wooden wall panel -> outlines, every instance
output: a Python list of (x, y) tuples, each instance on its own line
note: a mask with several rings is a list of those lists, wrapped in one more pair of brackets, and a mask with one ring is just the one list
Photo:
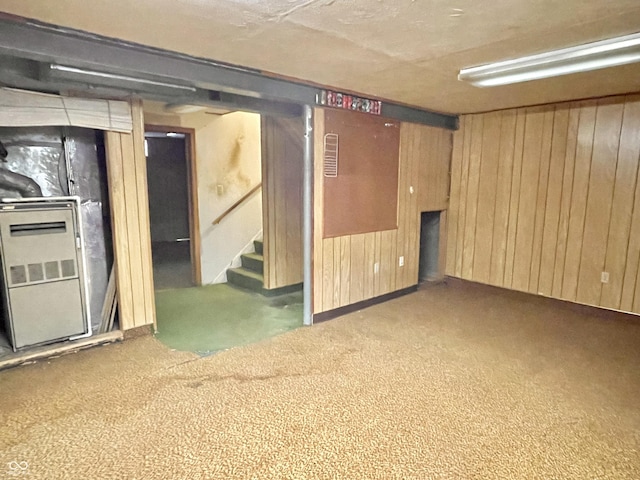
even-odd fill
[[(626, 250), (626, 258), (622, 259), (622, 249), (614, 250), (620, 241), (614, 242), (608, 250), (607, 268), (611, 268), (611, 272), (624, 273), (620, 278), (611, 278), (610, 283), (603, 288), (603, 302), (610, 302), (615, 305), (619, 303), (619, 308), (626, 311), (632, 310), (636, 283), (636, 276), (640, 271), (639, 267), (640, 255), (640, 215), (635, 214), (640, 211), (640, 170), (636, 159), (640, 159), (640, 144), (637, 140), (640, 129), (640, 95), (633, 96), (634, 101), (627, 101), (625, 107), (618, 163), (619, 179), (616, 183), (616, 191), (618, 197), (614, 196), (614, 204), (612, 214), (612, 235), (617, 234), (623, 243), (628, 238)], [(624, 197), (630, 193), (623, 194), (621, 199), (619, 190), (633, 190), (633, 198), (625, 201)], [(622, 285), (619, 301), (615, 300), (620, 289), (620, 281)], [(628, 236), (624, 225), (629, 222)], [(627, 208), (619, 208), (620, 200)], [(615, 220), (627, 220), (622, 223)], [(625, 180), (624, 172), (628, 173)]]
[(303, 271), (302, 250), (302, 182), (304, 126), (300, 118), (273, 117), (262, 114), (261, 119), (263, 220), (264, 262), (264, 278), (265, 288), (270, 289), (296, 284), (302, 282)]
[[(515, 129), (516, 115), (514, 111), (501, 112), (501, 122), (497, 179), (497, 185), (493, 185), (496, 191), (495, 208), (493, 223), (493, 236), (491, 258), (489, 284), (496, 285), (501, 285), (504, 279), (504, 275), (506, 256), (506, 242), (509, 223), (509, 200), (511, 195), (513, 162), (512, 162), (515, 138), (514, 133)], [(453, 207), (448, 214), (453, 215)]]
[[(444, 158), (447, 148), (451, 148), (450, 133), (419, 125), (403, 123), (400, 128), (400, 143), (398, 177), (398, 228), (394, 229), (329, 238), (323, 238), (323, 206), (322, 141), (324, 134), (324, 109), (316, 109), (314, 116), (314, 251), (314, 278), (313, 301), (314, 313), (319, 313), (369, 299), (418, 284), (420, 219), (419, 192), (421, 188), (419, 183), (421, 163), (433, 158), (439, 159), (439, 166), (430, 169), (441, 173), (433, 177), (435, 188), (433, 192), (439, 192), (437, 207), (446, 206), (447, 189), (442, 188), (443, 176), (449, 177), (449, 160)], [(399, 265), (399, 257), (404, 257), (404, 266)], [(440, 262), (445, 263), (445, 251)], [(436, 193), (429, 198), (435, 202)]]
[(546, 196), (546, 213), (544, 217), (543, 234), (541, 245), (540, 267), (537, 292), (548, 296), (552, 294), (554, 276), (556, 253), (563, 186), (563, 180), (569, 123), (569, 108), (556, 108), (551, 137), (551, 147), (549, 172)]
[(415, 125), (414, 130), (417, 135), (415, 139), (418, 143), (418, 147), (425, 156), (418, 158), (419, 166), (419, 172), (417, 188), (418, 198), (418, 207), (421, 212), (446, 210), (448, 207), (452, 143), (453, 132), (439, 128)]
[[(522, 173), (522, 161), (523, 155), (526, 112), (522, 109), (518, 109), (516, 115), (514, 138), (513, 163), (512, 173), (511, 194), (509, 201), (509, 214), (505, 258), (504, 285), (510, 288), (513, 283), (513, 272), (515, 256), (515, 241), (517, 232), (518, 216), (520, 204), (520, 189)], [(501, 135), (508, 134), (507, 132), (501, 132)]]
[[(333, 280), (333, 272), (329, 270), (333, 253), (328, 251), (323, 240), (323, 231), (322, 226), (324, 221), (323, 210), (323, 177), (320, 163), (316, 159), (323, 159), (323, 144), (321, 140), (324, 135), (324, 109), (315, 108), (313, 113), (314, 151), (313, 206), (313, 288), (312, 292), (314, 313), (330, 310), (334, 307), (329, 300), (329, 290)], [(367, 279), (365, 275), (365, 285), (367, 285)]]
[[(449, 238), (454, 239), (458, 236), (459, 215), (461, 196), (460, 192), (462, 171), (462, 162), (464, 134), (453, 135), (450, 189), (450, 208), (448, 214), (448, 224), (447, 233)], [(445, 271), (452, 272), (456, 272), (456, 255), (457, 243), (454, 241), (447, 241), (446, 267)], [(460, 126), (462, 129), (467, 117), (462, 117), (460, 120)]]
[(146, 158), (144, 154), (144, 122), (141, 101), (132, 101), (133, 130), (131, 134), (109, 132), (105, 132), (105, 140), (110, 201), (112, 218), (114, 253), (116, 264), (116, 275), (121, 328), (125, 330), (150, 324), (155, 324), (155, 302), (152, 273), (150, 233), (146, 175)]
[[(487, 249), (492, 252), (492, 242), (486, 243), (486, 239), (493, 239), (494, 218), (496, 207), (496, 194), (495, 181), (497, 176), (499, 160), (499, 142), (482, 142), (480, 158), (480, 170), (478, 184), (478, 195), (476, 217), (476, 223), (473, 250)], [(472, 271), (475, 278), (485, 283), (489, 282), (491, 263), (491, 255), (474, 255)], [(501, 113), (493, 113), (486, 116), (484, 121), (482, 137), (499, 138), (501, 126)]]
[(561, 200), (558, 224), (558, 234), (556, 242), (556, 254), (554, 266), (554, 276), (551, 296), (558, 298), (562, 297), (562, 290), (565, 267), (570, 214), (573, 189), (573, 183), (577, 146), (577, 142), (580, 113), (580, 105), (568, 105), (569, 111), (569, 119), (563, 177)]
[(586, 303), (597, 298), (599, 303), (602, 289), (601, 274), (604, 270), (616, 171), (623, 111), (624, 105), (622, 99), (615, 101), (605, 100), (598, 103), (591, 161), (591, 168), (586, 206), (584, 232), (576, 298), (578, 302)]
[(448, 227), (448, 246), (447, 275), (587, 304), (640, 313), (640, 188), (638, 164), (640, 160), (640, 94), (466, 116), (461, 119), (461, 128), (454, 136), (451, 199)]

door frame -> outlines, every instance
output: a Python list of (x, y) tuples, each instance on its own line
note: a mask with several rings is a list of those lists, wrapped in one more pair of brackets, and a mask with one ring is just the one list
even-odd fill
[(151, 132), (168, 133), (172, 132), (185, 134), (185, 154), (187, 166), (188, 205), (189, 217), (190, 253), (191, 258), (192, 274), (193, 283), (197, 286), (202, 285), (200, 224), (199, 219), (197, 169), (195, 142), (195, 129), (191, 128), (151, 124), (145, 124), (144, 128), (145, 132)]

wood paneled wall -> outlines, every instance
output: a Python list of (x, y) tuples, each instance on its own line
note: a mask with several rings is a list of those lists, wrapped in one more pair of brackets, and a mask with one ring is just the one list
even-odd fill
[(264, 244), (264, 278), (265, 288), (270, 289), (301, 283), (303, 279), (302, 250), (302, 191), (304, 127), (302, 118), (286, 118), (261, 115), (262, 154), (263, 236)]
[(450, 173), (453, 132), (448, 130), (432, 127), (414, 125), (414, 134), (418, 142), (420, 151), (426, 152), (426, 156), (420, 158), (419, 165), (418, 190), (418, 207), (421, 212), (446, 210), (448, 206), (450, 179)]
[(111, 209), (120, 327), (124, 330), (155, 323), (155, 306), (152, 269), (146, 170), (146, 160), (144, 152), (144, 121), (141, 101), (132, 101), (133, 129), (131, 134), (111, 132), (105, 132), (109, 192)]
[[(324, 109), (316, 109), (314, 117), (314, 228), (314, 281), (313, 304), (314, 313), (320, 313), (416, 285), (418, 280), (420, 212), (418, 201), (420, 194), (419, 182), (420, 163), (429, 161), (434, 144), (428, 140), (434, 133), (430, 127), (403, 123), (400, 130), (400, 149), (398, 201), (398, 229), (323, 239), (323, 173), (322, 169), (324, 125)], [(404, 266), (399, 267), (399, 256), (404, 256)], [(438, 205), (444, 205), (440, 197)]]
[[(447, 275), (494, 285), (592, 305), (640, 313), (640, 184), (638, 176), (640, 152), (640, 94), (463, 116), (460, 129), (454, 136), (447, 264)], [(608, 273), (608, 282), (602, 282), (602, 272)]]

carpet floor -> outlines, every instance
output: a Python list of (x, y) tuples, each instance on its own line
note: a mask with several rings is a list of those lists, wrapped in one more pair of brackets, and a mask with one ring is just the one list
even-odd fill
[(267, 340), (207, 357), (171, 350), (148, 336), (0, 372), (0, 476), (21, 472), (38, 479), (541, 479), (639, 479), (640, 470), (640, 323), (633, 320), (607, 320), (533, 298), (470, 286), (440, 285), (309, 328), (301, 328)]

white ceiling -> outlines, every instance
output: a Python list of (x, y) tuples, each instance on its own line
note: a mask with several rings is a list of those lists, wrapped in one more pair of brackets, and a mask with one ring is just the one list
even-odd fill
[(457, 81), (457, 73), (460, 68), (521, 56), (640, 31), (640, 0), (258, 0), (0, 0), (0, 11), (161, 48), (263, 70), (285, 76), (447, 113), (464, 113), (640, 91), (640, 64), (502, 87), (480, 89)]

